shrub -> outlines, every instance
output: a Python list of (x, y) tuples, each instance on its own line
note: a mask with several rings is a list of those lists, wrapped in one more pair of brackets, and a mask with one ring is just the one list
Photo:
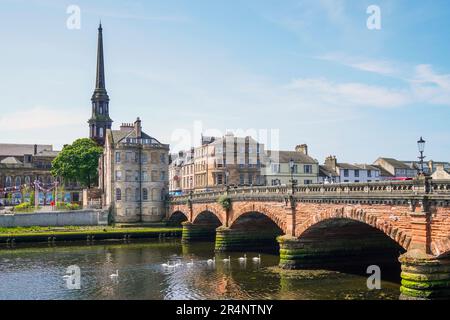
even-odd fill
[(222, 207), (223, 208), (227, 211), (231, 209), (231, 199), (225, 195), (221, 195), (223, 196), (219, 197), (218, 201), (217, 201)]
[(27, 212), (32, 210), (32, 207), (30, 203), (29, 202), (25, 202), (15, 206), (14, 209), (15, 212)]

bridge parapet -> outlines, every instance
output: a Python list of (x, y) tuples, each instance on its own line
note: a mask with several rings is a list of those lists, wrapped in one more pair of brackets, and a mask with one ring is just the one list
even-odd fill
[(291, 196), (298, 201), (336, 201), (340, 202), (351, 201), (361, 202), (362, 201), (374, 201), (376, 202), (390, 200), (403, 201), (405, 203), (412, 200), (421, 200), (426, 196), (428, 200), (433, 200), (440, 201), (440, 205), (450, 205), (450, 180), (432, 180), (418, 179), (409, 181), (388, 181), (365, 183), (319, 184), (292, 187), (281, 186), (246, 187), (218, 190), (207, 192), (196, 192), (189, 195), (175, 196), (171, 198), (171, 204), (185, 204), (189, 201), (206, 203), (216, 201), (221, 195), (228, 195), (231, 199), (260, 200), (265, 201), (268, 199), (282, 201)]

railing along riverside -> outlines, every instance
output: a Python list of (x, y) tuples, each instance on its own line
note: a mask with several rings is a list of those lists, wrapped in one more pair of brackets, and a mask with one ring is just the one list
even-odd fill
[[(317, 196), (322, 198), (331, 197), (329, 198), (342, 197), (349, 197), (354, 196), (359, 198), (363, 197), (372, 198), (370, 197), (391, 196), (399, 197), (406, 196), (420, 196), (429, 195), (430, 197), (437, 196), (441, 199), (443, 195), (450, 200), (450, 180), (430, 180), (428, 190), (425, 180), (395, 181), (387, 181), (364, 183), (319, 184), (296, 186), (293, 189), (296, 198), (309, 197), (313, 197)], [(249, 187), (233, 188), (203, 192), (194, 192), (191, 194), (171, 197), (171, 203), (184, 204), (189, 200), (193, 202), (211, 201), (217, 199), (222, 195), (226, 194), (232, 198), (245, 196), (266, 198), (267, 197), (284, 197), (292, 194), (292, 187), (290, 186), (259, 186), (257, 187)]]

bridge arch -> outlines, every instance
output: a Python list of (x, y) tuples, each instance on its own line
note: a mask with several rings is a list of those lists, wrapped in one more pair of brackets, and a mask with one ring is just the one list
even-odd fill
[(181, 225), (182, 222), (188, 221), (188, 215), (182, 211), (178, 210), (171, 213), (170, 214), (168, 218), (169, 225), (170, 224), (177, 225)]
[(379, 230), (405, 250), (408, 250), (411, 240), (410, 232), (393, 225), (389, 220), (378, 218), (377, 216), (368, 214), (362, 209), (353, 209), (348, 212), (341, 208), (312, 215), (306, 222), (302, 224), (296, 229), (295, 236), (298, 238), (302, 238), (306, 232), (315, 226), (323, 222), (334, 220), (346, 220), (358, 222), (372, 227), (375, 229)]
[(286, 233), (286, 229), (285, 212), (282, 207), (271, 207), (267, 205), (255, 203), (250, 203), (242, 205), (233, 206), (233, 211), (230, 218), (229, 225), (232, 229), (235, 223), (240, 219), (240, 217), (248, 215), (254, 213), (262, 215), (266, 217), (271, 221), (284, 233)]
[(213, 212), (208, 210), (204, 210), (204, 211), (199, 212), (193, 219), (192, 223), (195, 224), (210, 225), (215, 227), (216, 228), (222, 225), (222, 222), (217, 214)]

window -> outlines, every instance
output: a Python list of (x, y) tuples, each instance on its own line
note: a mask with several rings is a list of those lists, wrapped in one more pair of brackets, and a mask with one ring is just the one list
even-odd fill
[(135, 171), (135, 176), (134, 177), (135, 181), (139, 181), (139, 171)]
[(117, 181), (121, 181), (122, 179), (122, 171), (118, 170), (116, 170), (115, 175), (115, 180)]
[(28, 187), (31, 183), (31, 180), (29, 176), (26, 176), (25, 179), (25, 183)]
[(165, 181), (166, 179), (166, 172), (165, 171), (161, 171), (160, 174), (160, 181)]
[(125, 199), (127, 202), (131, 201), (132, 197), (132, 193), (130, 188), (127, 188), (125, 191)]
[(132, 176), (133, 174), (131, 170), (126, 170), (126, 174), (125, 181), (129, 182), (133, 181), (133, 177)]
[(293, 173), (298, 173), (298, 165), (296, 164), (294, 164), (292, 170)]
[(148, 173), (145, 171), (143, 171), (142, 174), (142, 179), (141, 177), (142, 181), (146, 182), (147, 180), (148, 182)]
[(152, 170), (151, 175), (151, 181), (154, 182), (158, 181), (158, 172), (156, 170)]
[(160, 154), (160, 162), (161, 164), (165, 164), (166, 162), (166, 156), (163, 152), (163, 154)]
[(245, 183), (245, 179), (244, 174), (240, 174), (240, 185), (243, 185)]
[(361, 181), (359, 180), (355, 180), (355, 183), (359, 183)]
[(360, 171), (359, 170), (355, 170), (354, 173), (355, 177), (359, 177), (359, 173)]
[(145, 187), (143, 190), (143, 201), (148, 201), (148, 191)]
[(130, 152), (126, 152), (125, 155), (125, 160), (126, 162), (131, 161), (132, 157), (132, 153)]
[(16, 177), (15, 180), (15, 186), (16, 188), (20, 188), (21, 184), (21, 179), (20, 177)]
[(139, 153), (137, 152), (135, 152), (135, 156), (134, 159), (137, 164), (139, 160)]
[(368, 169), (367, 174), (368, 177), (372, 177), (372, 172), (373, 171), (369, 170)]
[(136, 202), (140, 201), (140, 190), (141, 189), (137, 188), (135, 190), (135, 200)]
[(148, 161), (148, 157), (147, 152), (146, 154), (145, 152), (141, 154), (141, 163), (146, 164)]
[(280, 171), (280, 164), (272, 164), (272, 172), (275, 173), (279, 173)]
[(99, 107), (99, 114), (103, 114), (103, 108), (101, 104)]
[(122, 189), (118, 188), (116, 190), (116, 201), (121, 201), (121, 190)]
[(312, 165), (304, 165), (304, 173), (311, 174), (313, 170), (312, 169)]
[(248, 183), (251, 184), (253, 183), (253, 176), (250, 172), (248, 175)]
[(274, 186), (281, 185), (281, 181), (278, 179), (273, 179), (271, 182), (272, 186)]
[(158, 154), (156, 152), (152, 152), (151, 155), (151, 163), (153, 164), (157, 164), (158, 162)]
[(159, 194), (158, 189), (152, 189), (151, 192), (151, 200), (154, 201), (158, 201), (160, 195)]
[(115, 161), (116, 163), (120, 163), (121, 161), (121, 154), (120, 152), (116, 152), (115, 155)]
[(99, 136), (102, 137), (104, 136), (104, 131), (103, 127), (100, 127), (99, 130)]
[(349, 177), (349, 170), (348, 169), (344, 169), (344, 177)]
[(344, 180), (344, 183), (348, 183), (350, 181), (348, 180)]
[(313, 183), (313, 181), (311, 180), (304, 180), (304, 184), (307, 185), (309, 185)]
[(223, 175), (221, 174), (217, 174), (216, 179), (216, 184), (218, 185), (222, 185), (223, 183)]

